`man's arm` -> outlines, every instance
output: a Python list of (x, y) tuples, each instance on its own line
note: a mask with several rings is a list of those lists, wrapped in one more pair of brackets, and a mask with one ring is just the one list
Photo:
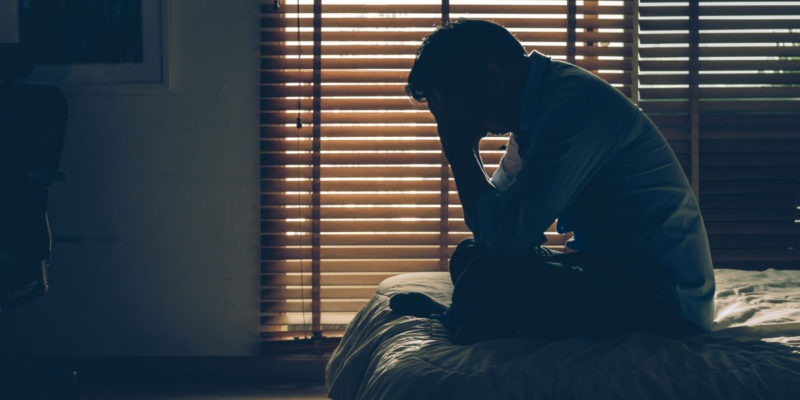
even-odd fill
[(474, 231), (474, 217), (477, 200), (481, 195), (495, 190), (487, 177), (479, 153), (479, 140), (486, 135), (486, 131), (477, 121), (471, 120), (471, 116), (462, 105), (457, 96), (434, 90), (432, 98), (428, 99), (428, 106), (436, 120), (438, 134), (443, 151), (452, 169), (463, 211), (465, 222), (470, 230)]
[(534, 136), (523, 157), (524, 163), (513, 184), (505, 191), (485, 192), (473, 204), (473, 230), (477, 242), (488, 248), (497, 249), (526, 249), (540, 240), (541, 235), (559, 214), (574, 198), (619, 148), (628, 116), (603, 102), (584, 98), (578, 98), (556, 104), (550, 104), (542, 110), (542, 115), (533, 130)]
[(482, 164), (479, 152), (479, 139), (471, 144), (465, 141), (449, 141), (445, 138), (452, 137), (455, 132), (442, 132), (441, 130), (447, 128), (440, 128), (440, 135), (444, 152), (452, 169), (463, 211), (466, 225), (473, 231), (474, 226), (473, 221), (477, 200), (481, 195), (496, 190), (488, 179)]

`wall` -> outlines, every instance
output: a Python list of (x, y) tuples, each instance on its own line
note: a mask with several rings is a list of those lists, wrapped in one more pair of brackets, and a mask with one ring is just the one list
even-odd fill
[(69, 94), (69, 126), (61, 165), (68, 179), (51, 187), (50, 215), (55, 235), (66, 238), (55, 245), (51, 280), (53, 292), (19, 309), (0, 314), (0, 351), (44, 355), (253, 355), (258, 349), (258, 22), (259, 1), (168, 0), (171, 88), (152, 91), (118, 90)]

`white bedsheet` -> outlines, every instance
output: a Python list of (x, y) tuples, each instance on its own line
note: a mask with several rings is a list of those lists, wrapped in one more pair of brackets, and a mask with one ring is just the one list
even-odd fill
[(452, 289), (447, 273), (420, 273), (400, 275), (384, 281), (371, 301), (366, 304), (350, 325), (328, 364), (326, 375), (330, 395), (333, 400), (450, 399), (530, 399), (553, 398), (606, 399), (800, 399), (800, 271), (759, 271), (717, 270), (717, 283), (715, 331), (695, 338), (678, 340), (637, 333), (609, 339), (572, 339), (550, 342), (529, 338), (510, 338), (462, 346), (453, 343), (444, 327), (436, 320), (393, 315), (388, 307), (388, 297), (397, 292), (419, 291), (448, 304)]

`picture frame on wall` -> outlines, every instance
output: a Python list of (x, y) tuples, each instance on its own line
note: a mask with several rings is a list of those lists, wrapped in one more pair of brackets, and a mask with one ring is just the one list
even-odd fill
[(0, 0), (0, 25), (7, 27), (1, 33), (0, 42), (16, 42), (24, 45), (35, 61), (35, 67), (28, 80), (59, 85), (69, 91), (104, 90), (113, 89), (170, 88), (168, 61), (168, 0), (72, 0), (65, 2), (25, 0)]

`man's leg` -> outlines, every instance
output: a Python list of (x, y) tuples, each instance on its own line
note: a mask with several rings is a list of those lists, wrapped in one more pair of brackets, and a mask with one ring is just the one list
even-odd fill
[(588, 295), (592, 290), (591, 279), (580, 270), (564, 266), (557, 261), (559, 256), (539, 249), (528, 252), (515, 254), (483, 252), (463, 271), (454, 289), (452, 305), (446, 314), (445, 323), (454, 335), (456, 342), (465, 344), (505, 337), (520, 336), (532, 336), (546, 338), (561, 338), (579, 335), (589, 335), (588, 327), (593, 325), (598, 311)]
[(634, 265), (649, 261), (607, 257), (602, 258), (584, 254), (549, 255), (543, 251), (516, 255), (500, 254), (491, 255), (481, 254), (462, 274), (454, 290), (452, 303), (444, 321), (454, 335), (456, 342), (464, 344), (510, 336), (525, 336), (555, 339), (574, 337), (600, 337), (631, 332), (647, 332), (667, 336), (679, 337), (702, 333), (700, 329), (670, 310), (644, 280), (620, 272), (630, 268), (647, 268), (649, 265)]
[[(393, 296), (390, 300), (390, 308), (395, 312), (404, 315), (409, 315), (419, 317), (430, 317), (434, 315), (440, 316), (444, 314), (448, 307), (421, 293), (411, 292), (409, 293), (399, 293)], [(451, 255), (449, 263), (449, 269), (452, 281), (454, 285), (463, 271), (478, 257), (478, 249), (473, 238), (466, 238), (461, 241)]]
[(643, 280), (619, 272), (626, 269), (647, 268), (650, 261), (611, 256), (601, 257), (580, 253), (558, 254), (545, 249), (537, 249), (521, 254), (481, 254), (473, 239), (469, 238), (462, 241), (450, 257), (450, 276), (454, 283), (453, 303), (450, 308), (421, 293), (404, 293), (393, 296), (389, 304), (394, 311), (402, 314), (441, 319), (453, 334), (456, 341), (464, 344), (504, 337), (521, 336), (552, 338), (603, 336), (638, 331), (678, 337), (702, 333), (700, 329), (669, 310)]
[[(461, 335), (466, 343), (497, 337), (520, 335), (526, 313), (519, 314), (519, 307), (530, 309), (527, 305), (531, 299), (525, 293), (530, 292), (531, 282), (538, 283), (548, 282), (554, 284), (552, 287), (560, 287), (550, 278), (529, 276), (541, 269), (561, 267), (554, 257), (559, 253), (543, 248), (536, 248), (529, 252), (516, 256), (482, 253), (473, 238), (466, 238), (459, 243), (450, 258), (449, 268), (454, 287), (453, 303), (459, 303), (455, 313), (446, 306), (421, 293), (398, 293), (390, 299), (390, 309), (400, 314), (421, 317), (433, 317), (439, 319), (458, 337), (456, 330), (460, 328)], [(534, 290), (541, 298), (547, 297), (542, 290)], [(463, 282), (458, 282), (464, 275), (468, 275)], [(569, 280), (577, 280), (570, 274)], [(518, 285), (516, 289), (511, 290), (512, 285)], [(573, 287), (576, 282), (569, 282)], [(542, 302), (550, 303), (543, 298)]]
[(454, 286), (458, 279), (467, 267), (478, 257), (479, 253), (478, 248), (475, 243), (474, 238), (470, 237), (460, 241), (450, 257), (449, 264), (449, 270)]

